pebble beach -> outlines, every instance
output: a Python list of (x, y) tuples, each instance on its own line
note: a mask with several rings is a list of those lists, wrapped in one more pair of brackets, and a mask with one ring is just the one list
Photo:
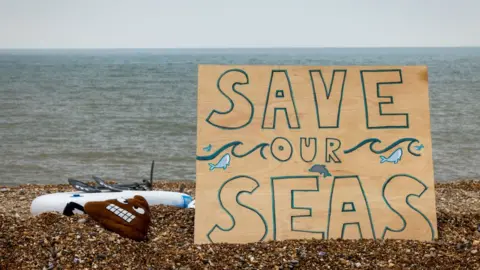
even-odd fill
[[(262, 242), (247, 244), (220, 244), (194, 245), (194, 219), (195, 209), (184, 209), (167, 206), (151, 206), (152, 220), (147, 241), (139, 242), (124, 238), (104, 229), (86, 215), (76, 215), (69, 217), (53, 212), (34, 216), (30, 215), (30, 204), (35, 197), (49, 193), (73, 191), (70, 185), (24, 185), (0, 187), (0, 269), (206, 269), (480, 269), (480, 181), (471, 179), (435, 184), (436, 192), (438, 223), (438, 239), (432, 242), (397, 240), (295, 240)], [(179, 191), (183, 184), (185, 194), (195, 195), (195, 183), (191, 181), (155, 181), (154, 189)]]

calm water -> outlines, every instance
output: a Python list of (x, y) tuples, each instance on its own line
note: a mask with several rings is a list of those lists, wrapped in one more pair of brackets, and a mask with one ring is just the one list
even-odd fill
[(429, 71), (435, 174), (437, 181), (480, 176), (480, 49), (345, 49), (301, 50), (220, 50), (198, 51), (193, 50), (57, 51), (0, 51), (0, 184), (8, 185), (22, 183), (66, 183), (68, 177), (91, 180), (92, 174), (107, 178), (114, 178), (125, 182), (138, 181), (149, 176), (150, 162), (156, 160), (155, 178), (195, 180), (197, 64), (292, 64), (321, 65), (429, 65)]

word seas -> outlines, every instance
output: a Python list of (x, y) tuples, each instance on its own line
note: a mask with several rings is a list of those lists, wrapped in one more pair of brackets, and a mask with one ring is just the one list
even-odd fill
[[(411, 198), (421, 198), (428, 188), (425, 183), (413, 176), (406, 174), (398, 174), (390, 177), (383, 183), (381, 194), (381, 201), (370, 201), (366, 193), (360, 177), (355, 175), (333, 177), (329, 190), (322, 191), (319, 177), (310, 175), (288, 176), (279, 176), (271, 177), (269, 188), (271, 209), (258, 209), (243, 202), (247, 197), (251, 197), (249, 201), (254, 202), (257, 191), (261, 189), (260, 183), (255, 178), (245, 175), (241, 175), (233, 177), (224, 182), (218, 192), (218, 206), (223, 210), (221, 215), (229, 215), (230, 221), (228, 225), (215, 225), (207, 232), (207, 237), (210, 242), (222, 242), (232, 236), (242, 235), (252, 241), (264, 241), (270, 233), (270, 239), (276, 240), (280, 239), (297, 238), (301, 235), (305, 238), (309, 238), (314, 235), (323, 239), (354, 238), (370, 238), (375, 239), (398, 238), (407, 238), (411, 232), (422, 232), (424, 240), (433, 240), (435, 235), (434, 226), (424, 213), (411, 204)], [(373, 216), (372, 207), (377, 208), (381, 207), (389, 210), (381, 215)], [(325, 200), (319, 199), (324, 193), (330, 196)], [(315, 215), (326, 216), (325, 220), (316, 218)], [(309, 200), (302, 200), (302, 196), (308, 196)], [(348, 191), (348, 199), (343, 195)], [(267, 216), (271, 217), (271, 221), (267, 222)], [(408, 190), (401, 187), (409, 185)], [(284, 197), (290, 197), (287, 202)], [(300, 205), (297, 201), (305, 202)]]

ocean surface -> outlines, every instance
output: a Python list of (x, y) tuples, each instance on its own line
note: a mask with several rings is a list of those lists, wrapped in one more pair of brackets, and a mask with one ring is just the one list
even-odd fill
[(91, 181), (91, 174), (128, 183), (149, 177), (151, 161), (155, 159), (154, 179), (195, 180), (197, 64), (260, 64), (327, 65), (428, 65), (429, 76), (435, 179), (440, 181), (480, 177), (480, 48), (418, 48), (376, 49), (333, 49), (167, 50), (0, 50), (0, 185), (32, 183), (67, 183), (68, 177)]

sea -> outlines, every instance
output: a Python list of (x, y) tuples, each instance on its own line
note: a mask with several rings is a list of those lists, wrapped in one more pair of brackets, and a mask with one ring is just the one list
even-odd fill
[(434, 166), (435, 180), (439, 182), (480, 177), (480, 48), (338, 48), (300, 49), (152, 49), (56, 50), (0, 50), (0, 185), (35, 184), (66, 184), (69, 177), (84, 181), (93, 181), (92, 175), (125, 183), (138, 182), (149, 177), (151, 162), (155, 160), (154, 179), (183, 180), (195, 181), (197, 65), (202, 64), (347, 65), (428, 65)]

